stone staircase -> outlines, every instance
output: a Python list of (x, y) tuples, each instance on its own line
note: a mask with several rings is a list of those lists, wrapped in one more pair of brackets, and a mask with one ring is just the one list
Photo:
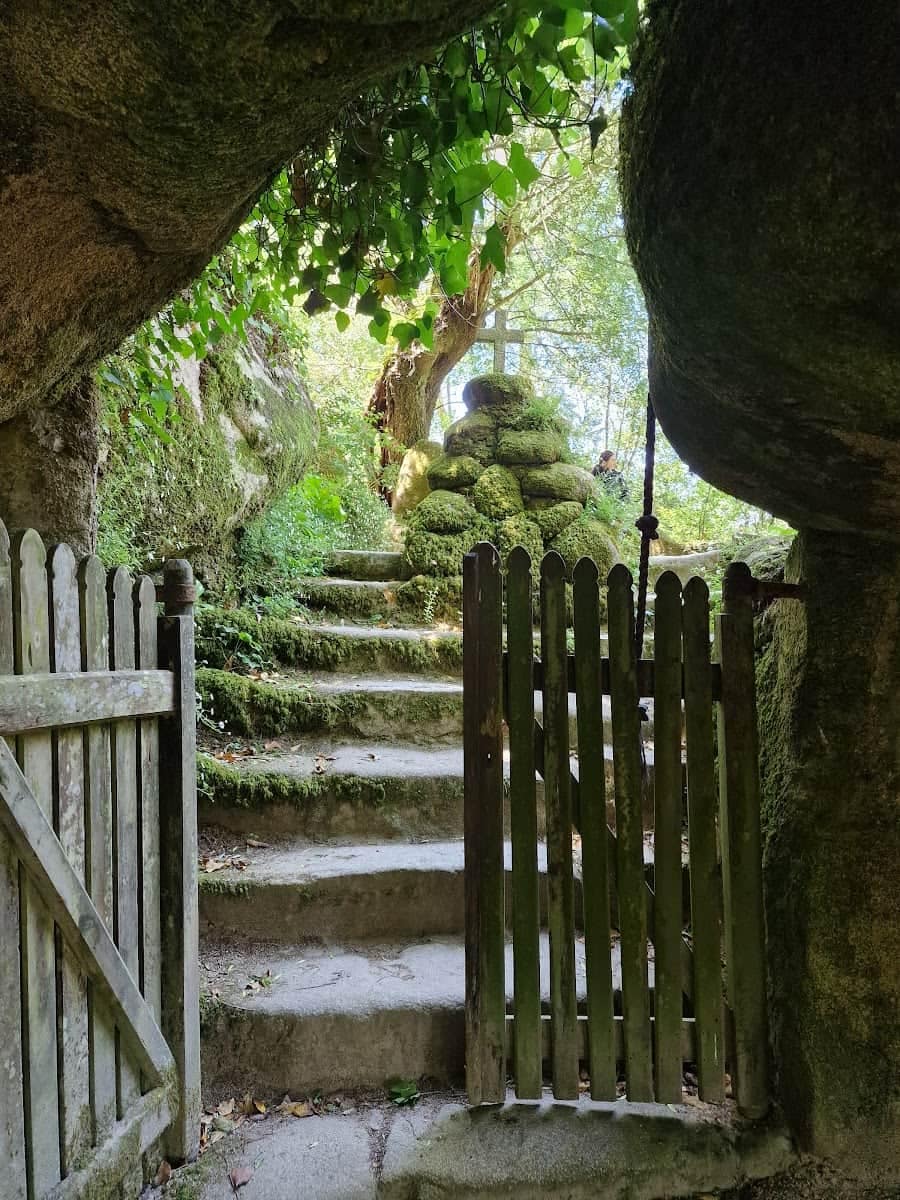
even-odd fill
[[(458, 631), (358, 624), (362, 589), (388, 596), (401, 581), (341, 578), (304, 584), (304, 595), (323, 601), (316, 625), (269, 620), (257, 629), (279, 668), (249, 677), (206, 667), (197, 672), (206, 720), (200, 742), (214, 757), (202, 759), (200, 778), (201, 852), (207, 863), (200, 880), (204, 1084), (208, 1097), (250, 1092), (261, 1097), (379, 1086), (391, 1076), (459, 1082), (464, 1072), (464, 923), (461, 639)], [(372, 566), (343, 557), (342, 570), (364, 575)], [(542, 946), (544, 995), (548, 998), (548, 947)], [(604, 711), (604, 741), (609, 742), (609, 709)], [(583, 988), (583, 948), (580, 944), (579, 981)], [(647, 848), (647, 871), (652, 875), (652, 848)]]

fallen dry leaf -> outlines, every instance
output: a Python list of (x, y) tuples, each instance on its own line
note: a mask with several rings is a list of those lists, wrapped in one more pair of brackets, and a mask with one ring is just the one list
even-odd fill
[(312, 1108), (308, 1102), (296, 1102), (292, 1101), (289, 1095), (286, 1095), (276, 1111), (285, 1115), (293, 1116), (297, 1118), (305, 1118), (312, 1115)]
[(171, 1178), (173, 1170), (171, 1165), (167, 1160), (163, 1160), (160, 1164), (157, 1172), (154, 1178), (154, 1186), (160, 1187), (168, 1183)]
[(217, 1115), (224, 1117), (229, 1117), (235, 1112), (235, 1098), (233, 1097), (228, 1100), (222, 1102), (217, 1106), (216, 1111)]
[(245, 840), (247, 848), (261, 849), (270, 848), (271, 844), (267, 842), (251, 837), (247, 837)]
[(254, 1172), (250, 1167), (244, 1165), (233, 1168), (229, 1174), (229, 1178), (232, 1188), (235, 1193), (252, 1180)]
[(209, 874), (228, 868), (239, 870), (244, 870), (248, 865), (247, 861), (241, 858), (232, 856), (228, 857), (212, 855), (200, 857), (199, 865), (201, 872)]

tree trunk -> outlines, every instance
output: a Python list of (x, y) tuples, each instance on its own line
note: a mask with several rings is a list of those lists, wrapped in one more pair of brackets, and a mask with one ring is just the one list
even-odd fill
[(0, 461), (6, 465), (0, 476), (0, 517), (10, 530), (36, 528), (48, 545), (62, 540), (70, 544), (77, 555), (92, 553), (96, 545), (96, 489), (99, 455), (99, 402), (91, 374), (85, 375), (77, 386), (57, 400), (53, 406), (26, 410), (7, 422), (0, 423)]
[[(397, 350), (387, 361), (375, 385), (368, 406), (368, 412), (382, 436), (382, 467), (400, 461), (406, 448), (428, 436), (441, 387), (448, 374), (474, 344), (487, 312), (496, 269), (492, 263), (482, 266), (476, 249), (469, 258), (468, 286), (463, 294), (445, 298), (435, 320), (433, 345), (430, 350), (417, 341), (404, 350)], [(507, 255), (518, 241), (518, 235), (510, 225), (505, 231)]]

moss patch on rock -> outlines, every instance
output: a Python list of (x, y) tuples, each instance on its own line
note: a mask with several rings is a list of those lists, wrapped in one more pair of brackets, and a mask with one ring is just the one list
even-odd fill
[(527, 497), (543, 497), (561, 501), (577, 501), (584, 505), (592, 493), (594, 481), (590, 473), (572, 464), (558, 462), (544, 466), (524, 469), (519, 476), (523, 494)]
[(551, 502), (548, 505), (543, 497), (539, 503), (539, 507), (531, 511), (531, 518), (537, 525), (546, 541), (550, 541), (562, 533), (564, 529), (583, 516), (584, 510), (582, 505), (575, 501)]
[(465, 415), (450, 426), (444, 435), (444, 449), (449, 456), (469, 456), (486, 465), (494, 460), (497, 436), (497, 427), (494, 414), (488, 408), (482, 408)]
[(494, 464), (486, 469), (475, 484), (473, 491), (473, 501), (476, 509), (487, 518), (494, 520), (501, 520), (522, 512), (524, 507), (520, 484), (514, 474), (504, 466)]
[(596, 563), (602, 580), (604, 580), (610, 569), (618, 560), (618, 553), (605, 526), (599, 522), (582, 516), (570, 524), (551, 543), (550, 548), (558, 552), (565, 562), (567, 578), (571, 579), (574, 568), (578, 560), (583, 557), (588, 557)]
[(470, 487), (476, 482), (485, 468), (481, 463), (471, 456), (450, 456), (443, 454), (428, 467), (426, 474), (429, 485), (433, 490), (442, 489), (457, 491)]
[(497, 546), (504, 567), (512, 549), (517, 546), (522, 546), (529, 554), (535, 567), (540, 562), (544, 552), (544, 545), (540, 529), (526, 514), (522, 513), (502, 521), (497, 530)]
[(501, 433), (497, 441), (496, 455), (498, 462), (507, 465), (545, 465), (559, 461), (563, 454), (564, 444), (560, 435), (554, 431), (528, 430), (509, 430)]
[(493, 528), (490, 523), (479, 517), (474, 525), (465, 531), (453, 534), (440, 534), (410, 525), (406, 538), (406, 559), (415, 575), (444, 576), (457, 576), (461, 574), (463, 556), (479, 541), (492, 539)]
[(410, 529), (423, 529), (432, 533), (460, 533), (474, 526), (478, 520), (478, 512), (464, 495), (443, 489), (438, 489), (428, 494), (418, 506), (410, 519)]
[(489, 373), (472, 379), (466, 385), (463, 392), (463, 400), (468, 410), (472, 412), (483, 409), (488, 409), (504, 420), (522, 411), (534, 397), (530, 387), (524, 378), (520, 376), (500, 373)]
[(417, 620), (429, 624), (435, 621), (444, 621), (456, 625), (461, 622), (462, 595), (462, 575), (438, 577), (420, 573), (401, 585), (397, 593), (398, 607), (402, 612)]

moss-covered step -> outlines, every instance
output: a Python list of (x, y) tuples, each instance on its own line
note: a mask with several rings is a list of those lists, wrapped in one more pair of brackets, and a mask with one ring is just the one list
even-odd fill
[(416, 574), (410, 579), (399, 581), (350, 580), (326, 577), (313, 577), (297, 580), (296, 599), (310, 609), (357, 621), (383, 619), (395, 624), (430, 624), (436, 621), (447, 622), (457, 625), (461, 622), (462, 594), (461, 577), (434, 578)]
[(463, 835), (463, 760), (461, 748), (377, 742), (323, 745), (312, 740), (288, 752), (239, 758), (229, 765), (202, 754), (199, 760), (200, 823), (216, 825), (236, 833), (276, 836), (288, 834), (313, 839), (451, 838)]
[(331, 553), (325, 563), (325, 570), (327, 575), (351, 580), (366, 581), (404, 580), (410, 577), (410, 572), (402, 552), (363, 550), (338, 550)]
[(197, 619), (197, 660), (205, 666), (226, 668), (251, 659), (261, 664), (317, 671), (385, 671), (460, 674), (462, 666), (462, 642), (459, 632), (444, 632), (426, 627), (385, 627), (349, 624), (307, 623), (298, 619), (259, 617), (251, 610), (201, 607)]
[(394, 675), (343, 675), (338, 673), (313, 678), (287, 674), (264, 680), (209, 668), (198, 668), (196, 683), (205, 719), (229, 734), (247, 738), (271, 738), (283, 735), (322, 732), (368, 738), (456, 740), (462, 737), (462, 685), (458, 680)]

